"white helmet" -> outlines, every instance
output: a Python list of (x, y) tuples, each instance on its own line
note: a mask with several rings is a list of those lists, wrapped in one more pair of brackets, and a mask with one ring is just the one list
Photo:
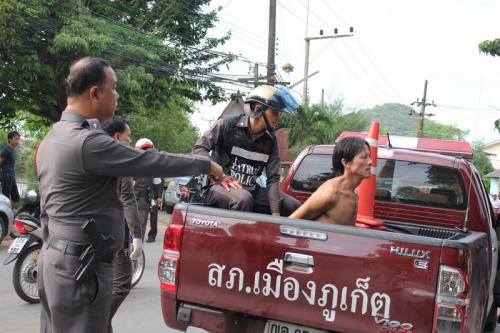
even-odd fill
[(154, 146), (153, 142), (149, 139), (147, 138), (142, 138), (138, 140), (135, 145), (135, 148), (143, 149), (147, 149), (155, 147)]

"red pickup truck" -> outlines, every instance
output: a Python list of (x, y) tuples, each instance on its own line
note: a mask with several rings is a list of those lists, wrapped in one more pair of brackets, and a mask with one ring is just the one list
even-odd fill
[[(176, 205), (171, 222), (165, 233), (164, 246), (158, 269), (161, 286), (161, 301), (164, 320), (169, 327), (184, 330), (191, 325), (212, 332), (307, 333), (328, 332), (475, 332), (495, 328), (497, 314), (493, 291), (497, 267), (497, 240), (492, 221), (493, 212), (486, 191), (474, 167), (464, 158), (400, 149), (379, 149), (375, 217), (384, 220), (387, 230), (373, 230), (258, 214), (230, 211), (189, 204)], [(296, 160), (282, 183), (282, 190), (303, 201), (329, 177), (334, 146), (321, 145), (306, 148)]]

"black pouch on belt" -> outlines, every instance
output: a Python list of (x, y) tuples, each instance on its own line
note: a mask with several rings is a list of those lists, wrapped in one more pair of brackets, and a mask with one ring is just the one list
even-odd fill
[(84, 283), (90, 279), (94, 275), (96, 271), (96, 262), (95, 251), (92, 245), (89, 245), (81, 255), (80, 255), (79, 259), (80, 263), (76, 271), (73, 276), (78, 283)]
[(94, 219), (91, 219), (83, 224), (82, 228), (90, 244), (79, 258), (80, 264), (74, 275), (75, 279), (80, 282), (85, 282), (90, 277), (94, 275), (96, 270), (97, 261), (103, 261), (101, 262), (111, 263), (113, 256), (112, 245), (114, 242), (114, 238), (108, 235), (105, 236), (98, 231), (96, 223)]

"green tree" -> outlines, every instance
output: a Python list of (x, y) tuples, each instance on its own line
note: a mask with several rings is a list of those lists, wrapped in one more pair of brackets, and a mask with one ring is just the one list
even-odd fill
[(493, 40), (488, 40), (484, 41), (479, 44), (479, 50), (483, 53), (489, 54), (491, 56), (500, 56), (500, 38)]
[[(383, 130), (380, 132), (384, 134), (388, 131), (391, 135), (412, 136), (417, 136), (418, 117), (414, 116), (409, 116), (412, 110), (409, 106), (397, 103), (386, 103), (382, 105), (378, 105), (370, 109), (366, 109), (359, 111), (363, 116), (369, 119), (375, 119), (379, 121)], [(429, 138), (455, 140), (463, 140), (468, 133), (468, 131), (464, 131), (453, 125), (447, 125), (436, 122), (430, 119), (425, 119), (424, 126), (424, 137)], [(362, 130), (368, 130), (368, 125), (367, 127)]]
[[(482, 42), (478, 45), (480, 52), (485, 53), (491, 56), (500, 56), (500, 38), (498, 38), (494, 40), (487, 40)], [(500, 133), (500, 119), (495, 120), (495, 126)]]
[(487, 189), (490, 185), (490, 179), (485, 177), (488, 173), (494, 170), (494, 169), (490, 160), (484, 151), (483, 151), (485, 143), (482, 140), (472, 141), (472, 145), (474, 153), (473, 163), (480, 175)]
[(222, 44), (229, 38), (229, 34), (218, 38), (208, 38), (207, 33), (216, 20), (216, 11), (205, 12), (204, 8), (211, 0), (172, 1), (168, 0), (147, 1), (67, 0), (1, 0), (0, 6), (0, 100), (2, 104), (0, 119), (6, 122), (13, 119), (16, 111), (23, 110), (53, 121), (58, 120), (66, 102), (64, 82), (71, 61), (86, 55), (102, 57), (110, 61), (116, 72), (119, 80), (117, 89), (120, 94), (117, 113), (155, 114), (173, 111), (189, 112), (190, 101), (209, 99), (215, 102), (224, 97), (222, 89), (214, 84), (211, 73), (218, 70), (219, 66), (232, 60), (232, 58), (208, 51)]
[(279, 127), (288, 128), (289, 134), (289, 146), (290, 154), (297, 155), (306, 146), (312, 144), (332, 144), (342, 131), (359, 131), (366, 127), (369, 120), (358, 112), (345, 112), (342, 100), (339, 99), (332, 104), (328, 104), (323, 107), (317, 104), (306, 107), (301, 107), (295, 112), (281, 118)]
[[(467, 135), (468, 135), (469, 131), (465, 131), (458, 128), (453, 125), (449, 125), (443, 124), (430, 120), (426, 120), (424, 124), (424, 137), (427, 138), (448, 140), (452, 140), (463, 141)], [(417, 136), (417, 130), (413, 131), (413, 135)]]
[(198, 136), (198, 131), (191, 123), (186, 113), (178, 111), (176, 112), (168, 112), (159, 112), (159, 116), (152, 122), (150, 117), (146, 114), (133, 114), (130, 118), (130, 124), (132, 133), (133, 145), (139, 138), (146, 137), (152, 140), (157, 149), (165, 151), (183, 153), (189, 153)]

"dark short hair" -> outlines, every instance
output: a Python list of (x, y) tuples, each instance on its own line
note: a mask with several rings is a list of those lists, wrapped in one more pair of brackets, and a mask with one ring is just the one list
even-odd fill
[(72, 96), (81, 95), (85, 90), (91, 86), (100, 84), (106, 80), (105, 68), (110, 66), (109, 62), (99, 57), (84, 57), (74, 62), (71, 66), (66, 82), (66, 91), (68, 96)]
[(20, 134), (16, 131), (12, 131), (7, 134), (7, 139), (9, 143), (10, 141), (10, 140), (17, 136), (18, 137), (20, 137)]
[(103, 124), (103, 130), (111, 136), (113, 136), (117, 133), (123, 133), (125, 130), (127, 124), (128, 126), (128, 121), (124, 118), (120, 116), (115, 116), (110, 120), (108, 121)]
[(332, 178), (343, 175), (344, 171), (344, 167), (342, 163), (342, 159), (344, 159), (348, 162), (351, 162), (355, 156), (361, 152), (367, 147), (369, 148), (369, 144), (363, 139), (358, 137), (346, 137), (338, 142), (335, 146), (333, 155), (332, 156)]

